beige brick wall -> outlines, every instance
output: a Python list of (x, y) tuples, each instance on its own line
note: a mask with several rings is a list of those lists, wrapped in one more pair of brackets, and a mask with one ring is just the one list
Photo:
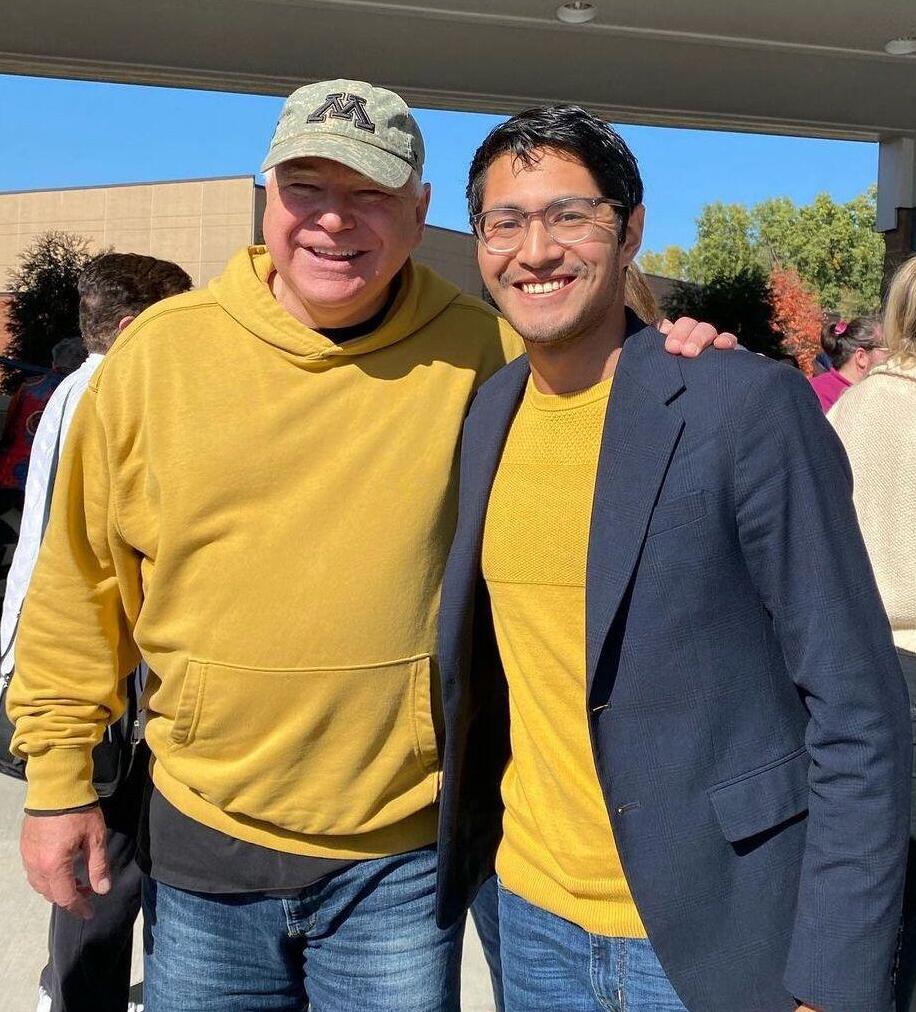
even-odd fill
[[(119, 252), (135, 252), (175, 261), (188, 271), (197, 287), (219, 274), (232, 254), (244, 245), (263, 242), (262, 222), (266, 191), (250, 177), (229, 178), (20, 193), (0, 193), (0, 292), (8, 286), (10, 272), (16, 267), (21, 252), (39, 235), (50, 230), (63, 230), (85, 236), (95, 249), (110, 247)], [(467, 292), (479, 296), (482, 290), (476, 264), (475, 243), (469, 234), (430, 226), (415, 256)]]
[(416, 259), (435, 270), (467, 293), (480, 297), (482, 292), (482, 282), (479, 275), (476, 258), (476, 242), (470, 234), (429, 226), (425, 230), (423, 239), (415, 254)]
[(232, 252), (256, 240), (260, 233), (260, 204), (264, 190), (256, 186), (252, 177), (229, 178), (34, 192), (0, 194), (0, 291), (7, 287), (10, 271), (16, 267), (21, 252), (40, 234), (53, 229), (76, 233), (88, 239), (94, 249), (110, 247), (119, 252), (134, 252), (172, 260), (188, 271), (196, 285), (204, 284), (221, 271)]

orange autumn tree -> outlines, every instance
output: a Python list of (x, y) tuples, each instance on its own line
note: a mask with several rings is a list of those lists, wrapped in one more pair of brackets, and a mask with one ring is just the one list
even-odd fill
[(771, 329), (783, 336), (782, 344), (784, 351), (796, 357), (802, 371), (809, 377), (813, 374), (815, 358), (821, 349), (820, 338), (823, 316), (823, 311), (813, 290), (803, 282), (794, 268), (784, 268), (774, 265), (769, 276), (769, 299), (771, 307)]

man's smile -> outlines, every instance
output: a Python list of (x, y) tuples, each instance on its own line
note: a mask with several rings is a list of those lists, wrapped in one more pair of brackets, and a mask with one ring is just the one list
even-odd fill
[(320, 260), (328, 262), (351, 262), (363, 255), (365, 251), (357, 249), (334, 249), (311, 246), (304, 247), (306, 252)]
[(511, 286), (526, 296), (544, 297), (552, 295), (567, 288), (577, 280), (576, 275), (550, 278), (540, 281), (521, 281), (513, 282)]

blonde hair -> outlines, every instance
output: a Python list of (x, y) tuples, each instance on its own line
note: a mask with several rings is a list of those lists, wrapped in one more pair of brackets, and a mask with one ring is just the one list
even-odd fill
[(641, 270), (635, 263), (631, 262), (627, 265), (625, 273), (625, 303), (644, 322), (648, 324), (654, 324), (658, 322), (662, 315), (652, 292)]
[(916, 256), (912, 256), (897, 269), (888, 288), (884, 314), (884, 338), (890, 353), (890, 358), (904, 366), (916, 366)]

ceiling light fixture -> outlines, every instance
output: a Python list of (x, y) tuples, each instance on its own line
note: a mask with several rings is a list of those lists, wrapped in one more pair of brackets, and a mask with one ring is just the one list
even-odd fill
[(595, 18), (597, 14), (596, 5), (585, 0), (572, 0), (559, 6), (556, 12), (557, 19), (567, 24), (583, 24), (589, 22)]
[(898, 56), (906, 56), (916, 54), (916, 38), (912, 37), (899, 37), (891, 40), (885, 44), (884, 49), (888, 54)]

